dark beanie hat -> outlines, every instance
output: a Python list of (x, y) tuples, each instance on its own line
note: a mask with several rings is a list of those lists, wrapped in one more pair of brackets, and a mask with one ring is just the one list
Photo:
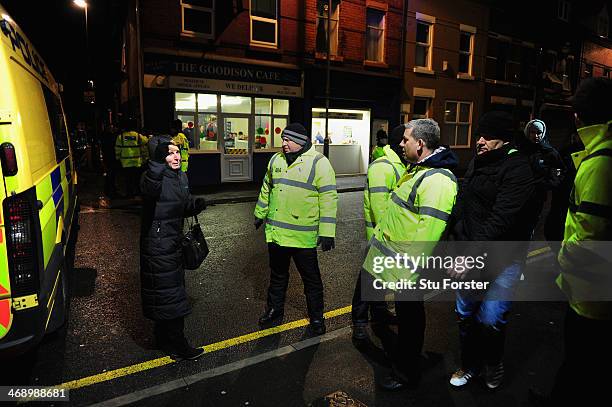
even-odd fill
[(302, 124), (298, 123), (291, 123), (284, 129), (282, 133), (282, 137), (285, 137), (291, 140), (300, 145), (304, 146), (308, 142), (309, 138), (307, 134), (307, 131)]
[(388, 139), (388, 143), (390, 146), (394, 146), (399, 145), (402, 141), (406, 128), (407, 127), (403, 124), (400, 125), (395, 127), (392, 131)]
[(492, 111), (484, 114), (480, 118), (476, 132), (477, 137), (482, 136), (486, 138), (498, 139), (509, 142), (514, 139), (515, 130), (515, 125), (513, 117), (510, 113), (502, 111)]

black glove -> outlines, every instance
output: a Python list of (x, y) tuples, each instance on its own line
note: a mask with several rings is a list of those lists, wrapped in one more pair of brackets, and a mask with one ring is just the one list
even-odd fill
[(256, 230), (259, 229), (264, 222), (264, 220), (259, 218), (255, 218), (254, 223), (254, 227), (255, 225)]
[(157, 146), (154, 153), (153, 161), (164, 164), (169, 153), (169, 149), (168, 146), (173, 143), (167, 142), (160, 142)]
[(206, 209), (206, 203), (204, 198), (196, 198), (194, 204), (195, 214), (199, 214), (201, 212), (205, 209)]
[(317, 244), (321, 244), (322, 251), (328, 251), (334, 248), (335, 248), (335, 241), (333, 237), (319, 237), (318, 240)]

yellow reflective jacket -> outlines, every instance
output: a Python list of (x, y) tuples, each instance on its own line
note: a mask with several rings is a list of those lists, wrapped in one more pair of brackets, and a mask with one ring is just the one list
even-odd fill
[(140, 167), (148, 160), (148, 149), (147, 147), (148, 139), (135, 131), (126, 131), (117, 136), (115, 144), (115, 158), (120, 161), (122, 167), (125, 168)]
[(429, 166), (438, 161), (456, 162), (456, 157), (448, 148), (444, 148), (438, 157), (431, 156), (432, 162), (425, 161), (406, 172), (399, 182), (396, 188), (391, 194), (386, 211), (374, 231), (363, 268), (375, 277), (390, 282), (395, 282), (403, 279), (416, 281), (419, 274), (388, 266), (381, 273), (374, 270), (375, 258), (402, 256), (406, 254), (410, 256), (431, 255), (437, 243), (443, 236), (456, 199), (458, 188), (456, 178), (449, 169)]
[(272, 242), (284, 247), (309, 248), (316, 248), (318, 236), (334, 237), (336, 227), (337, 195), (335, 173), (328, 159), (316, 151), (314, 146), (300, 156), (289, 166), (283, 153), (277, 153), (271, 158), (268, 167), (254, 212), (255, 217), (266, 220), (265, 232), (267, 243)]
[(604, 320), (612, 320), (612, 302), (600, 299), (611, 299), (610, 288), (612, 284), (612, 271), (610, 257), (600, 241), (612, 241), (612, 164), (612, 134), (609, 130), (610, 123), (585, 127), (577, 130), (586, 150), (571, 155), (577, 170), (565, 224), (564, 239), (558, 258), (561, 269), (561, 273), (557, 279), (557, 284), (566, 295), (574, 311), (583, 317)]
[(394, 189), (397, 183), (406, 171), (406, 168), (397, 154), (388, 145), (383, 148), (383, 155), (370, 164), (367, 174), (366, 188), (364, 190), (364, 215), (366, 227), (366, 238), (369, 241), (373, 235), (374, 228), (382, 217), (385, 211), (391, 191)]
[(373, 161), (385, 155), (384, 151), (384, 147), (377, 146), (373, 149), (372, 154), (372, 159)]
[(182, 172), (187, 172), (188, 168), (189, 152), (189, 144), (188, 140), (185, 135), (180, 131), (177, 135), (172, 138), (172, 142), (179, 147), (180, 151), (181, 159), (181, 168)]

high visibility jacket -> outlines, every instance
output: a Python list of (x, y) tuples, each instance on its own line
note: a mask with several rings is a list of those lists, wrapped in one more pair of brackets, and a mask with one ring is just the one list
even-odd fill
[(369, 243), (369, 248), (363, 268), (376, 278), (389, 282), (396, 282), (402, 280), (416, 281), (419, 275), (416, 271), (385, 265), (384, 270), (375, 271), (376, 258), (403, 256), (426, 256), (431, 255), (438, 241), (442, 238), (455, 202), (458, 188), (456, 179), (452, 172), (445, 168), (428, 168), (426, 160), (423, 165), (418, 165), (406, 173), (400, 180), (396, 188), (391, 194), (387, 208), (381, 220), (374, 230), (374, 235)]
[(374, 228), (384, 214), (390, 194), (406, 171), (406, 168), (397, 154), (388, 145), (383, 148), (384, 156), (380, 157), (370, 164), (367, 174), (366, 187), (364, 190), (364, 213), (366, 228), (366, 237), (368, 242), (373, 235)]
[(148, 139), (145, 137), (134, 131), (126, 131), (117, 136), (115, 144), (115, 156), (117, 160), (119, 160), (123, 168), (140, 167), (145, 163), (148, 158), (148, 151), (147, 147)]
[(612, 134), (608, 129), (610, 123), (585, 127), (577, 130), (586, 150), (571, 155), (577, 170), (572, 192), (570, 196), (570, 204), (566, 219), (563, 244), (558, 256), (561, 272), (556, 282), (567, 296), (571, 306), (577, 314), (587, 318), (605, 320), (612, 320), (612, 290), (612, 270), (609, 253), (609, 241), (612, 241), (612, 177)]
[(172, 140), (174, 144), (175, 144), (179, 147), (181, 158), (181, 170), (186, 173), (188, 169), (189, 151), (189, 143), (187, 138), (184, 133), (180, 132), (175, 136), (174, 136)]
[(384, 148), (384, 147), (377, 146), (373, 149), (372, 154), (372, 159), (373, 161), (385, 155)]
[(302, 154), (289, 166), (283, 153), (277, 153), (271, 158), (268, 167), (254, 212), (255, 216), (260, 219), (266, 219), (266, 241), (275, 243), (281, 246), (301, 248), (316, 248), (318, 236), (334, 237), (336, 226), (337, 196), (335, 173), (328, 159), (316, 151), (314, 146)]

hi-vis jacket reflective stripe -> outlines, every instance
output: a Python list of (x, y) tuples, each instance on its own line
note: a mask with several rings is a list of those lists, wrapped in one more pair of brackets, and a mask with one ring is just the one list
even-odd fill
[(406, 171), (406, 168), (397, 154), (388, 145), (383, 148), (383, 156), (377, 159), (370, 164), (367, 174), (366, 187), (364, 191), (364, 214), (366, 226), (366, 238), (369, 241), (373, 235), (374, 228), (384, 214), (390, 194)]
[(172, 139), (173, 143), (177, 145), (180, 149), (181, 161), (181, 170), (186, 173), (188, 169), (189, 149), (189, 144), (188, 140), (184, 134), (184, 133), (180, 132)]
[(255, 216), (260, 219), (266, 219), (266, 241), (275, 243), (281, 246), (301, 248), (316, 248), (318, 236), (334, 237), (336, 226), (337, 196), (335, 173), (328, 159), (316, 151), (314, 146), (297, 158), (295, 162), (289, 166), (283, 153), (277, 153), (271, 158), (254, 212)]
[(128, 132), (124, 132), (117, 137), (115, 145), (115, 157), (120, 161), (122, 168), (140, 167), (145, 163), (148, 158), (148, 151), (147, 147), (148, 139), (133, 130)]
[[(612, 282), (612, 271), (608, 256), (600, 250), (594, 250), (598, 245), (593, 241), (612, 241), (612, 175), (612, 132), (608, 129), (612, 122), (581, 128), (578, 133), (585, 146), (584, 151), (573, 154), (574, 164), (578, 167), (570, 200), (570, 205), (566, 219), (563, 244), (558, 256), (561, 272), (557, 280), (559, 286), (566, 295), (573, 309), (580, 315), (587, 318), (605, 320), (612, 320), (612, 302), (609, 301)], [(602, 298), (607, 301), (596, 301)]]
[(431, 254), (444, 232), (455, 202), (458, 188), (456, 178), (450, 170), (441, 168), (433, 168), (422, 166), (416, 166), (401, 178), (396, 189), (392, 193), (386, 210), (381, 220), (376, 227), (370, 245), (363, 268), (375, 277), (389, 282), (403, 279), (415, 281), (418, 277), (418, 273), (413, 273), (409, 270), (386, 267), (382, 271), (376, 272), (374, 268), (375, 257), (394, 257), (398, 254), (412, 256), (427, 256)]

